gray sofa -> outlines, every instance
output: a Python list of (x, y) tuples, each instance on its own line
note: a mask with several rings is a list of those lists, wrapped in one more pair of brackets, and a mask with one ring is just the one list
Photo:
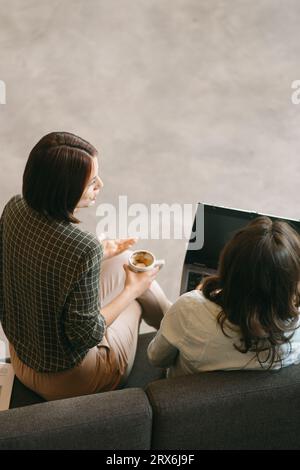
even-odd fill
[(140, 335), (134, 368), (125, 387), (119, 390), (70, 399), (46, 402), (23, 386), (19, 381), (15, 380), (10, 410), (0, 412), (0, 449), (78, 449), (133, 450), (151, 449), (168, 450), (227, 449), (300, 449), (300, 366), (292, 366), (277, 372), (246, 371), (210, 372), (174, 379), (165, 379), (163, 370), (153, 368), (147, 362), (146, 349), (154, 333)]

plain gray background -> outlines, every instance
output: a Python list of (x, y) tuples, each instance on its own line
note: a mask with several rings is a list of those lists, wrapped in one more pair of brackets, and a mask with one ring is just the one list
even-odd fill
[[(300, 78), (300, 3), (295, 0), (118, 0), (0, 0), (0, 79), (5, 81), (7, 88), (7, 104), (0, 106), (1, 177), (0, 190), (0, 210), (12, 195), (20, 193), (23, 170), (31, 148), (45, 134), (56, 129), (73, 132), (90, 141), (100, 152), (100, 173), (105, 185), (98, 202), (117, 203), (119, 195), (127, 195), (129, 203), (195, 203), (199, 201), (291, 217), (299, 218), (298, 200), (300, 107), (291, 103), (291, 82)], [(166, 266), (159, 275), (159, 281), (173, 302), (178, 295), (185, 248), (185, 240), (140, 241), (137, 247), (151, 248), (159, 258), (165, 258)], [(96, 206), (80, 213), (84, 228), (96, 232)]]

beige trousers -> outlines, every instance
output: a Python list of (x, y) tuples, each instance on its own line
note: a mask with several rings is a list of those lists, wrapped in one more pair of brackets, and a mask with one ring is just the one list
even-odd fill
[[(142, 317), (151, 326), (158, 328), (163, 316), (171, 304), (156, 281), (153, 281), (150, 288), (140, 297), (128, 306), (107, 329), (105, 335), (100, 343), (89, 351), (81, 363), (69, 370), (55, 373), (38, 373), (19, 360), (12, 345), (10, 344), (11, 361), (17, 377), (26, 386), (48, 400), (52, 400), (112, 390), (123, 384), (128, 376), (132, 368), (136, 352), (140, 321)], [(128, 251), (102, 262), (100, 280), (100, 289), (101, 305), (105, 306), (109, 303), (123, 290), (125, 278), (123, 265), (128, 259), (129, 252)]]

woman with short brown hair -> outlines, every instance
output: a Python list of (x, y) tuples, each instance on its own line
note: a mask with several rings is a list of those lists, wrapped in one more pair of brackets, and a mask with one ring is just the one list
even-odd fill
[(31, 151), (25, 168), (23, 180), (23, 195), (14, 196), (5, 206), (0, 222), (0, 320), (10, 344), (11, 361), (17, 376), (24, 384), (46, 399), (57, 399), (115, 389), (123, 384), (131, 371), (136, 350), (138, 333), (141, 316), (152, 326), (157, 326), (170, 303), (156, 282), (157, 269), (144, 273), (133, 273), (127, 269), (128, 249), (136, 240), (131, 239), (100, 242), (93, 234), (81, 230), (78, 226), (79, 221), (75, 214), (76, 210), (93, 205), (103, 184), (98, 173), (98, 151), (85, 140), (73, 134), (64, 132), (52, 132), (41, 139)]

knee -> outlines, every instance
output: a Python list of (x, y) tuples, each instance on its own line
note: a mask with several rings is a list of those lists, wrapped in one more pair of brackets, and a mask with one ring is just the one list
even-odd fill
[(130, 250), (126, 250), (121, 253), (105, 260), (104, 259), (103, 263), (113, 263), (111, 262), (118, 263), (124, 263), (128, 262), (129, 257), (132, 253), (134, 251)]
[(120, 254), (102, 261), (101, 264), (101, 275), (100, 280), (106, 277), (110, 278), (112, 276), (116, 278), (118, 284), (121, 280), (121, 279), (125, 278), (125, 272), (123, 268), (123, 265), (128, 263), (128, 259), (132, 251), (126, 250)]
[(124, 263), (128, 262), (129, 257), (133, 252), (133, 250), (126, 250), (124, 251), (118, 255), (115, 256), (115, 258), (120, 260), (121, 261), (122, 259), (123, 263)]

